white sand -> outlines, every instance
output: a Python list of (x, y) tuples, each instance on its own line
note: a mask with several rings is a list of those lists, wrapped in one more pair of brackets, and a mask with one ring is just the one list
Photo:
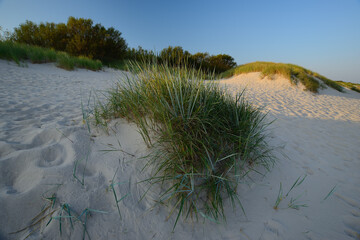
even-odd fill
[[(260, 79), (257, 72), (220, 81), (234, 94), (247, 86), (246, 95), (252, 103), (269, 112), (268, 119), (277, 119), (272, 126), (270, 144), (283, 147), (277, 154), (278, 160), (276, 166), (266, 176), (252, 175), (254, 182), (249, 181), (239, 186), (239, 195), (246, 212), (246, 217), (239, 208), (234, 212), (229, 202), (226, 202), (227, 223), (195, 222), (180, 220), (173, 234), (172, 229), (176, 215), (167, 220), (169, 208), (154, 206), (155, 192), (150, 192), (144, 200), (139, 200), (146, 186), (136, 183), (148, 177), (149, 172), (140, 172), (145, 162), (141, 157), (146, 155), (148, 151), (134, 125), (120, 119), (110, 123), (110, 135), (92, 126), (90, 135), (82, 121), (81, 99), (86, 106), (91, 89), (107, 89), (117, 79), (121, 78), (120, 72), (110, 69), (100, 72), (78, 70), (70, 72), (57, 68), (53, 64), (34, 65), (29, 63), (26, 69), (0, 59), (0, 239), (18, 239), (26, 236), (29, 231), (13, 235), (8, 234), (31, 224), (31, 219), (39, 213), (46, 202), (41, 195), (49, 196), (55, 192), (60, 203), (68, 203), (73, 210), (80, 213), (87, 208), (108, 212), (104, 213), (93, 212), (87, 221), (87, 229), (92, 239), (360, 239), (360, 94), (350, 91), (340, 93), (330, 89), (324, 90), (318, 95), (303, 91), (298, 87), (291, 86), (288, 80), (280, 78), (273, 80)], [(82, 239), (83, 229), (79, 222), (75, 223), (73, 230), (67, 220), (62, 223), (62, 237), (59, 232), (59, 221), (53, 220), (48, 226), (42, 225), (42, 231), (34, 233), (28, 239)], [(296, 188), (280, 203), (278, 211), (273, 209), (281, 182), (285, 194), (297, 178), (308, 174), (304, 182)], [(84, 187), (72, 177), (75, 160), (83, 159), (89, 155), (84, 178)], [(119, 204), (122, 220), (118, 214), (113, 194), (107, 190), (117, 168), (119, 168), (114, 181), (124, 183), (115, 186), (119, 198), (128, 194)], [(309, 205), (298, 210), (288, 208), (288, 201), (299, 196), (298, 203)], [(135, 155), (131, 156), (123, 152), (102, 152), (113, 147), (118, 148), (118, 140), (122, 150)], [(83, 160), (78, 167), (77, 176), (82, 179)], [(335, 185), (335, 191), (326, 200), (322, 201)], [(48, 184), (62, 184), (58, 188)]]

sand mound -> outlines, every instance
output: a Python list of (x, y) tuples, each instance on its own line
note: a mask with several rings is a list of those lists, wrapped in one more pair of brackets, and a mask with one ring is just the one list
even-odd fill
[[(272, 133), (269, 137), (270, 144), (282, 146), (275, 168), (265, 176), (252, 175), (239, 186), (239, 195), (246, 212), (246, 216), (239, 210), (234, 212), (230, 204), (226, 202), (227, 223), (217, 224), (211, 221), (179, 222), (174, 234), (171, 232), (176, 216), (167, 219), (170, 210), (163, 206), (154, 205), (156, 190), (140, 201), (147, 186), (137, 183), (146, 178), (149, 172), (140, 172), (145, 162), (143, 158), (148, 152), (135, 126), (123, 120), (112, 121), (109, 125), (109, 134), (92, 126), (89, 133), (87, 126), (83, 124), (81, 101), (86, 111), (90, 92), (106, 89), (121, 77), (121, 72), (109, 69), (99, 72), (80, 70), (70, 72), (57, 68), (51, 64), (36, 65), (30, 64), (25, 68), (0, 60), (0, 239), (18, 239), (41, 227), (28, 239), (80, 239), (83, 235), (83, 226), (79, 220), (84, 222), (86, 212), (92, 212), (87, 217), (87, 232), (92, 239), (308, 239), (358, 239), (360, 232), (360, 159), (360, 94), (350, 91), (340, 93), (330, 89), (323, 90), (317, 95), (302, 90), (301, 86), (293, 87), (287, 79), (277, 77), (273, 80), (261, 79), (258, 73), (244, 74), (219, 82), (235, 94), (246, 87), (246, 95), (251, 102), (269, 113), (269, 119), (277, 118), (272, 127)], [(55, 219), (45, 228), (46, 222), (34, 226), (18, 234), (8, 234), (33, 224), (32, 220), (49, 202), (43, 198), (56, 196), (55, 209), (68, 204), (73, 215), (84, 213), (81, 218), (73, 222), (74, 230), (68, 219), (62, 219), (62, 236), (59, 229), (59, 218)], [(281, 183), (285, 195), (297, 178), (307, 176), (302, 184), (296, 187), (280, 203), (276, 211), (274, 207)], [(111, 182), (118, 198), (126, 197), (119, 202), (120, 218), (112, 189)], [(60, 209), (53, 216), (60, 216)], [(76, 168), (74, 179), (73, 174), (75, 164)]]
[(360, 94), (350, 90), (345, 89), (343, 94), (331, 88), (321, 89), (319, 93), (315, 94), (304, 90), (303, 84), (292, 85), (289, 80), (278, 75), (271, 79), (267, 77), (261, 79), (261, 73), (249, 73), (240, 75), (224, 80), (220, 80), (221, 84), (225, 84), (231, 92), (236, 92), (240, 89), (245, 88), (247, 98), (256, 105), (265, 109), (274, 115), (280, 115), (290, 117), (300, 117), (316, 119), (338, 120), (360, 122), (359, 106)]

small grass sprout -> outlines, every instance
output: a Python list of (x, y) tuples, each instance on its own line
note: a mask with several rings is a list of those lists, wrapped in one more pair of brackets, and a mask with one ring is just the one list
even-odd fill
[(121, 152), (132, 157), (135, 157), (135, 155), (126, 151), (123, 150), (121, 144), (119, 140), (117, 138), (117, 140), (119, 147), (120, 148), (117, 148), (111, 144), (108, 144), (107, 147), (111, 148), (109, 149), (100, 150), (100, 152), (106, 152), (104, 153), (111, 152)]
[[(281, 201), (287, 198), (292, 190), (297, 187), (301, 185), (304, 181), (306, 179), (307, 175), (302, 176), (304, 177), (299, 176), (293, 184), (285, 195), (283, 193), (282, 183), (280, 181), (280, 185), (278, 194), (273, 208), (276, 210), (277, 210)], [(290, 208), (299, 210), (298, 209), (301, 207), (307, 207), (307, 205), (305, 204), (300, 204), (299, 205), (298, 200), (301, 196), (301, 195), (295, 198), (291, 198), (289, 203), (288, 206)]]
[(334, 192), (337, 186), (336, 184), (329, 192), (322, 201), (322, 202), (329, 198)]
[(280, 181), (280, 186), (277, 198), (275, 204), (273, 208), (276, 210), (277, 210), (280, 203), (284, 198), (283, 193), (282, 187), (282, 183)]
[(108, 213), (104, 211), (86, 208), (82, 211), (80, 215), (76, 213), (76, 211), (70, 207), (70, 204), (66, 203), (60, 203), (60, 202), (55, 193), (48, 197), (42, 197), (47, 202), (42, 209), (31, 221), (30, 225), (15, 232), (9, 234), (17, 234), (26, 231), (30, 232), (22, 239), (26, 239), (42, 228), (46, 228), (53, 220), (59, 221), (59, 233), (61, 237), (62, 231), (65, 220), (68, 220), (72, 229), (74, 229), (74, 223), (80, 222), (83, 228), (83, 235), (82, 239), (85, 239), (86, 234), (90, 240), (91, 239), (87, 229), (87, 224), (88, 218), (92, 212), (97, 213)]
[[(84, 181), (86, 168), (90, 152), (88, 152), (84, 158), (78, 159), (75, 161), (73, 171), (73, 176), (83, 187), (85, 183)], [(85, 160), (85, 164), (84, 165), (82, 174), (81, 179), (77, 176), (77, 171), (78, 165), (84, 160)]]
[(119, 168), (117, 168), (109, 186), (109, 188), (113, 193), (115, 201), (117, 208), (117, 209), (120, 219), (122, 219), (122, 217), (120, 211), (119, 203), (127, 197), (128, 197), (129, 193), (126, 194), (119, 199), (115, 189), (115, 186), (125, 184), (129, 182), (121, 182), (115, 183), (114, 180)]
[[(100, 213), (104, 214), (109, 213), (104, 211), (94, 209), (86, 208), (82, 211), (82, 213), (77, 218), (81, 223), (83, 226), (83, 238), (81, 239), (85, 240), (85, 232), (88, 237), (90, 240), (90, 236), (87, 230), (87, 222), (89, 215), (90, 217), (92, 212), (96, 213)], [(81, 219), (84, 218), (84, 220)]]
[(299, 207), (308, 207), (308, 205), (306, 204), (302, 204), (298, 202), (299, 198), (301, 198), (301, 195), (299, 195), (299, 196), (295, 198), (291, 198), (288, 204), (288, 207), (293, 209), (298, 210), (301, 208)]
[(17, 231), (9, 233), (10, 234), (17, 234), (26, 231), (30, 232), (22, 239), (26, 239), (36, 232), (42, 228), (43, 223), (47, 222), (46, 226), (48, 225), (51, 220), (53, 215), (58, 209), (54, 207), (57, 199), (55, 194), (54, 194), (50, 197), (44, 197), (43, 199), (47, 201), (47, 202), (40, 212), (40, 213), (35, 216), (30, 222), (30, 225), (27, 226)]

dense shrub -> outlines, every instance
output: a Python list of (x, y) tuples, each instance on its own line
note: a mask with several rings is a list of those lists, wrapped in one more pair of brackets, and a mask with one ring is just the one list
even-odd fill
[(12, 38), (16, 42), (48, 48), (52, 48), (61, 51), (65, 51), (74, 56), (85, 56), (92, 59), (98, 59), (104, 61), (109, 61), (121, 59), (125, 57), (127, 46), (125, 40), (121, 37), (121, 33), (113, 28), (106, 28), (99, 24), (94, 25), (92, 20), (88, 19), (69, 17), (67, 24), (61, 23), (57, 24), (53, 23), (41, 23), (38, 25), (30, 21), (27, 21), (14, 30)]

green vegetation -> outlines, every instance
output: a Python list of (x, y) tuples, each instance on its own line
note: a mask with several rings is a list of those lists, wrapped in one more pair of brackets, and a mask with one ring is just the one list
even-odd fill
[[(156, 62), (174, 67), (186, 65), (199, 69), (208, 73), (213, 72), (217, 74), (233, 68), (236, 64), (231, 56), (225, 54), (211, 55), (207, 53), (197, 53), (193, 55), (178, 46), (165, 48), (158, 53), (151, 51), (145, 50), (140, 47), (131, 49), (127, 47), (126, 41), (121, 37), (121, 32), (112, 28), (105, 29), (101, 24), (94, 25), (92, 20), (88, 19), (69, 17), (67, 23), (45, 23), (35, 24), (29, 20), (15, 28), (13, 33), (6, 32), (2, 38), (11, 41), (45, 48), (49, 48), (68, 53), (71, 56), (84, 56), (90, 59), (98, 59), (108, 66), (126, 70), (126, 61), (149, 62)], [(64, 68), (68, 69), (72, 69), (73, 65), (68, 58), (62, 59)]]
[[(59, 66), (69, 70), (84, 64), (89, 70), (98, 67), (88, 61), (78, 61), (71, 56), (83, 57), (100, 60), (104, 65), (123, 70), (127, 70), (126, 63), (130, 61), (135, 61), (139, 63), (145, 62), (149, 62), (169, 65), (171, 67), (177, 67), (187, 65), (196, 69), (200, 69), (207, 74), (212, 73), (219, 74), (236, 66), (236, 64), (231, 56), (225, 54), (211, 55), (207, 53), (198, 53), (192, 54), (178, 46), (165, 48), (158, 53), (151, 51), (145, 50), (139, 46), (137, 49), (133, 48), (128, 48), (126, 42), (121, 36), (121, 32), (111, 27), (107, 29), (100, 24), (94, 24), (91, 19), (69, 17), (67, 23), (49, 23), (49, 22), (37, 24), (31, 21), (27, 21), (15, 28), (13, 33), (0, 29), (0, 41), (6, 41), (18, 43), (49, 49), (53, 49), (57, 51), (66, 52), (69, 56), (60, 55)], [(36, 62), (45, 62), (50, 61), (41, 56), (34, 55), (32, 59)], [(43, 53), (40, 51), (36, 51), (35, 54)], [(8, 57), (10, 59), (16, 59)]]
[(290, 80), (293, 84), (297, 84), (299, 80), (304, 85), (306, 90), (316, 93), (320, 87), (325, 87), (324, 84), (341, 92), (343, 91), (343, 88), (337, 83), (319, 74), (299, 66), (291, 64), (278, 63), (268, 62), (255, 62), (242, 65), (227, 71), (222, 74), (222, 77), (230, 77), (234, 75), (238, 75), (243, 73), (256, 72), (261, 72), (265, 78), (267, 76), (272, 76), (278, 74)]
[(0, 42), (0, 59), (12, 60), (19, 64), (20, 64), (20, 61), (29, 60), (33, 63), (37, 63), (56, 62), (59, 67), (69, 70), (73, 70), (75, 67), (79, 68), (83, 68), (95, 71), (102, 69), (102, 63), (98, 60), (92, 60), (85, 57), (73, 57), (64, 52), (58, 52), (54, 50), (40, 47), (23, 44), (16, 43), (8, 41)]
[(20, 25), (19, 27), (14, 29), (14, 31), (10, 39), (16, 42), (47, 48), (51, 48), (60, 51), (66, 52), (72, 56), (84, 56), (91, 59), (98, 59), (102, 61), (109, 61), (121, 59), (125, 56), (127, 46), (125, 40), (121, 37), (121, 33), (113, 28), (106, 29), (100, 24), (93, 25), (93, 21), (88, 19), (69, 17), (67, 24), (61, 23), (44, 23), (36, 24), (30, 21)]
[(348, 82), (338, 81), (336, 81), (336, 83), (344, 87), (348, 88), (352, 90), (360, 93), (360, 84)]
[[(297, 179), (289, 190), (285, 195), (283, 193), (282, 184), (280, 181), (280, 186), (277, 198), (275, 204), (273, 208), (278, 211), (278, 207), (282, 200), (286, 199), (289, 195), (292, 190), (297, 187), (301, 185), (304, 181), (307, 176), (306, 174), (301, 180), (301, 176), (297, 178)], [(307, 207), (307, 205), (305, 204), (300, 204), (298, 201), (301, 196), (302, 195), (300, 195), (295, 198), (291, 198), (288, 204), (288, 208), (296, 209), (297, 210), (301, 207)]]
[(87, 224), (90, 213), (99, 213), (103, 214), (108, 212), (87, 208), (86, 208), (79, 214), (67, 203), (62, 203), (57, 199), (55, 192), (50, 196), (43, 196), (43, 199), (47, 202), (42, 209), (39, 214), (34, 217), (31, 221), (31, 224), (15, 232), (9, 234), (18, 234), (24, 232), (24, 234), (28, 234), (22, 239), (26, 239), (34, 234), (34, 233), (43, 231), (53, 220), (57, 220), (59, 223), (59, 233), (62, 237), (62, 232), (63, 226), (66, 222), (70, 223), (71, 229), (74, 230), (74, 224), (79, 223), (83, 228), (83, 234), (82, 239), (85, 239), (86, 235), (89, 239), (91, 239), (87, 229)]
[(203, 73), (210, 74), (214, 73), (218, 74), (228, 70), (236, 66), (236, 64), (231, 56), (225, 54), (211, 55), (207, 53), (202, 53), (200, 52), (193, 54), (185, 50), (185, 52), (182, 47), (178, 46), (174, 47), (170, 46), (165, 48), (158, 54), (152, 51), (145, 50), (140, 47), (137, 49), (132, 48), (127, 50), (127, 59), (133, 61), (140, 63), (145, 62), (151, 62), (155, 63), (166, 64), (172, 67), (187, 66), (197, 69), (201, 69)]
[(174, 229), (181, 213), (186, 217), (199, 215), (216, 221), (220, 218), (225, 218), (223, 209), (224, 199), (229, 198), (235, 208), (236, 202), (242, 207), (237, 195), (236, 188), (240, 180), (256, 166), (261, 165), (269, 170), (274, 159), (266, 142), (266, 127), (265, 116), (260, 111), (249, 104), (240, 93), (235, 98), (215, 83), (205, 83), (201, 78), (202, 72), (186, 69), (186, 67), (171, 68), (166, 65), (149, 65), (131, 65), (130, 70), (135, 68), (137, 74), (126, 75), (127, 81), (123, 83), (118, 83), (117, 87), (109, 92), (108, 104), (97, 110), (98, 114), (106, 119), (121, 117), (136, 123), (145, 142), (152, 150), (145, 168), (152, 169), (152, 176), (144, 181), (150, 188), (155, 184), (162, 184), (165, 190), (160, 193), (158, 202), (171, 204), (172, 208), (170, 216), (177, 208), (178, 212)]

